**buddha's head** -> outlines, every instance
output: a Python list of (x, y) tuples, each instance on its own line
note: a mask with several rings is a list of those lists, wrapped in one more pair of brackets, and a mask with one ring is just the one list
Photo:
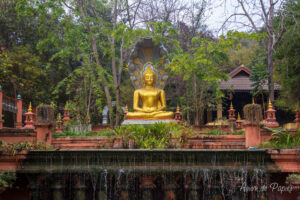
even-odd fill
[(154, 82), (155, 84), (156, 79), (156, 75), (154, 70), (153, 70), (151, 65), (148, 65), (144, 71), (142, 75), (142, 79), (144, 86), (153, 86)]

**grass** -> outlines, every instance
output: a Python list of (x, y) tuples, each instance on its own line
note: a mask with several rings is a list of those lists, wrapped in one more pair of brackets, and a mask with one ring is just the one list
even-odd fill
[(204, 131), (204, 133), (202, 134), (207, 135), (228, 135), (220, 130), (222, 129), (211, 129), (213, 130), (208, 130)]
[[(128, 144), (129, 140), (134, 139), (136, 148), (151, 149), (176, 148), (180, 146), (180, 143), (184, 143), (187, 139), (187, 136), (193, 134), (193, 129), (186, 124), (182, 123), (183, 124), (171, 123), (167, 124), (163, 123), (156, 123), (156, 124), (144, 126), (145, 125), (130, 125), (117, 127), (114, 129), (101, 130), (96, 133), (90, 131), (85, 133), (66, 130), (61, 133), (55, 133), (53, 137), (62, 137), (71, 136), (69, 137), (78, 136), (109, 136), (112, 141), (115, 138), (122, 138), (123, 143), (124, 145)], [(179, 142), (178, 140), (170, 142), (171, 138), (179, 138)]]
[(243, 131), (238, 131), (230, 133), (225, 133), (221, 131), (223, 130), (219, 129), (213, 129), (211, 130), (205, 130), (203, 134), (206, 135), (245, 135), (245, 132)]
[[(184, 143), (186, 140), (188, 135), (192, 134), (193, 130), (185, 124), (179, 125), (176, 123), (171, 123), (167, 124), (163, 123), (158, 123), (146, 126), (140, 125), (136, 125), (122, 126), (115, 129), (114, 132), (116, 137), (122, 137), (125, 144), (131, 139), (134, 139), (136, 148), (147, 149), (159, 149), (172, 148), (176, 148), (180, 147), (180, 143)], [(169, 142), (173, 138), (179, 138), (179, 141), (175, 141)]]
[(61, 133), (56, 133), (52, 136), (57, 137), (65, 137), (70, 136), (68, 137), (77, 136), (113, 136), (114, 134), (113, 135), (113, 130), (109, 129), (105, 130), (101, 130), (95, 133), (95, 132), (90, 131), (83, 133), (84, 132), (79, 132), (69, 131), (71, 130), (64, 131)]
[(238, 131), (231, 133), (231, 135), (245, 135), (245, 132), (243, 131)]
[[(152, 135), (163, 135), (170, 132), (172, 135), (172, 137), (180, 137), (182, 134), (184, 132), (189, 135), (195, 134), (192, 128), (187, 126), (186, 124), (176, 125), (178, 124), (174, 123), (167, 124), (159, 123), (157, 124), (148, 126), (138, 125), (131, 125), (118, 127), (114, 129), (99, 130), (101, 131), (94, 133), (96, 132), (89, 131), (84, 133), (71, 131), (69, 130), (63, 131), (63, 133), (56, 133), (55, 132), (54, 137), (65, 137), (70, 136), (68, 137), (77, 136), (118, 136), (122, 137), (136, 134), (137, 135), (143, 135), (147, 134)], [(245, 131), (238, 131), (230, 133), (225, 133), (220, 129), (215, 129), (211, 130), (205, 130), (203, 134), (206, 135), (245, 135)]]

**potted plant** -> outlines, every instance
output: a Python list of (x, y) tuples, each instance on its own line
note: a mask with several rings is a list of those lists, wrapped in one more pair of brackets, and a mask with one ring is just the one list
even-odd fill
[(295, 174), (290, 174), (286, 179), (286, 184), (290, 185), (291, 186), (296, 190), (299, 190), (300, 188), (300, 173), (293, 173)]

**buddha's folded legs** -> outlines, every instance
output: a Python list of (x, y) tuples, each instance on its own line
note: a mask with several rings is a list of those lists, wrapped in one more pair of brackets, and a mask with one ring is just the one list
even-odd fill
[(128, 112), (126, 115), (126, 119), (172, 119), (173, 117), (173, 112), (159, 111), (150, 113), (140, 112)]
[(159, 111), (161, 112), (154, 113), (156, 114), (152, 117), (155, 119), (172, 119), (173, 117), (173, 112)]

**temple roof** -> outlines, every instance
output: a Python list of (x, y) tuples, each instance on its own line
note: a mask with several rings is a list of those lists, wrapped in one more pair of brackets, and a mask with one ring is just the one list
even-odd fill
[[(231, 72), (230, 71), (229, 75), (231, 78), (227, 81), (221, 81), (220, 84), (220, 89), (223, 90), (230, 89), (232, 88), (233, 90), (243, 92), (241, 91), (247, 92), (251, 91), (253, 87), (251, 86), (253, 83), (250, 79), (251, 74), (252, 76), (252, 71), (248, 68), (243, 65), (241, 65), (241, 66), (235, 69)], [(277, 90), (281, 89), (280, 88), (280, 85), (275, 83), (274, 85), (274, 89)], [(263, 87), (264, 90), (268, 90), (268, 80), (265, 85)]]
[(248, 68), (243, 65), (240, 65), (242, 66), (236, 68), (231, 72), (229, 74), (230, 77), (232, 78), (236, 76), (241, 73), (243, 73), (243, 72), (249, 76), (253, 75), (252, 74), (252, 71)]

